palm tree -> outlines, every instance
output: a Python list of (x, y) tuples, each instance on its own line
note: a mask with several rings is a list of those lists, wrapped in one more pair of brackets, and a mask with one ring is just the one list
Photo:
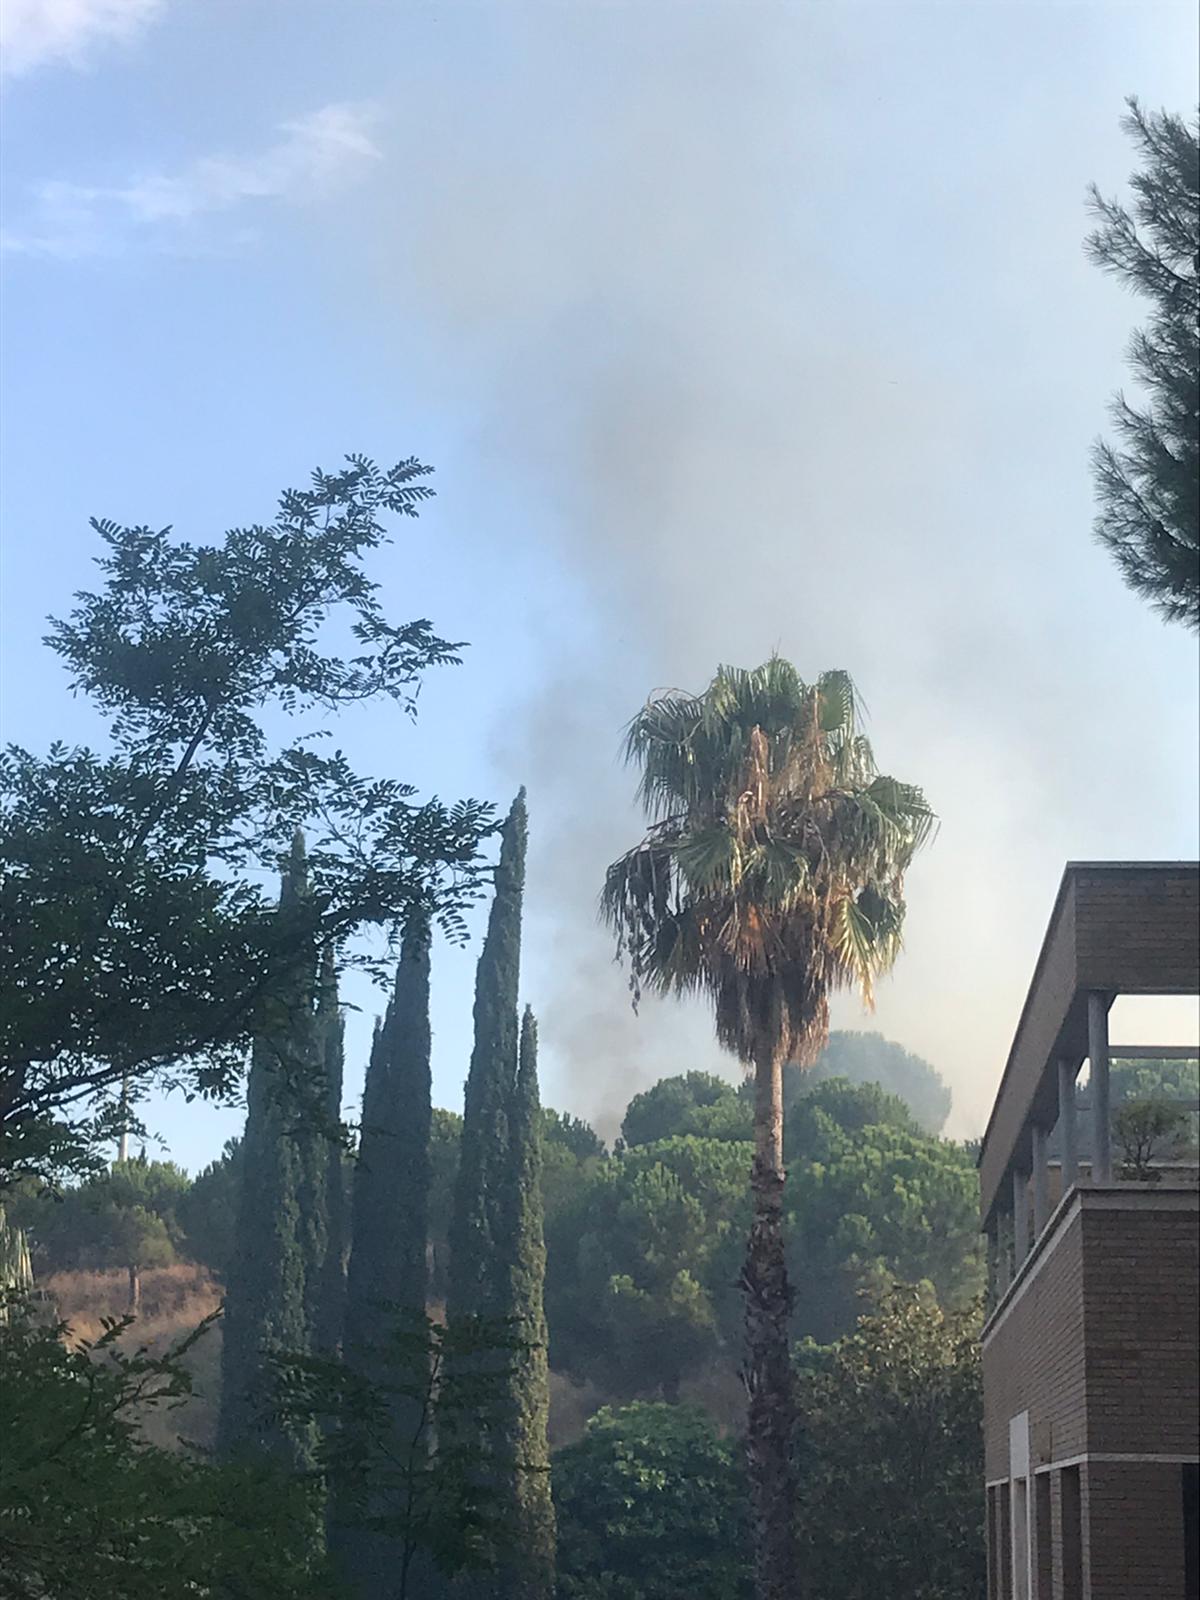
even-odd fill
[(904, 873), (935, 822), (921, 790), (877, 773), (869, 742), (858, 732), (859, 704), (849, 675), (833, 670), (809, 685), (778, 656), (751, 672), (722, 667), (702, 695), (671, 692), (649, 700), (627, 729), (626, 756), (641, 767), (640, 797), (650, 822), (644, 839), (608, 868), (601, 909), (630, 965), (633, 991), (707, 995), (714, 1004), (717, 1039), (754, 1074), (753, 1218), (741, 1282), (746, 1308), (749, 1467), (753, 1497), (757, 1600), (790, 1600), (798, 1591), (790, 1450), (793, 1410), (788, 1328), (791, 1299), (783, 1248), (783, 1067), (788, 1061), (810, 1066), (828, 1037), (828, 994), (855, 986), (870, 1005), (873, 980), (892, 966), (901, 945)]

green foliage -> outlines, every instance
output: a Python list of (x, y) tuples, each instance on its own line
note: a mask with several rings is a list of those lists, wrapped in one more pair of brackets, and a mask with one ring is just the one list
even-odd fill
[(685, 1376), (727, 1358), (738, 1316), (735, 1287), (738, 1257), (748, 1218), (747, 1177), (749, 1146), (686, 1136), (625, 1150), (587, 1174), (570, 1202), (549, 1222), (547, 1295), (553, 1364), (617, 1397), (661, 1394), (674, 1399)]
[(202, 1168), (180, 1200), (178, 1212), (185, 1236), (185, 1250), (188, 1256), (210, 1268), (219, 1277), (226, 1280), (234, 1253), (240, 1202), (243, 1144), (239, 1138), (226, 1140), (220, 1157)]
[(364, 1089), (362, 1120), (353, 1184), (353, 1239), (348, 1272), (346, 1346), (371, 1345), (378, 1337), (379, 1306), (387, 1304), (423, 1315), (427, 1296), (426, 1250), (430, 1179), (431, 1088), (429, 998), (430, 949), (428, 928), (414, 921), (405, 936), (393, 992), (384, 1021), (375, 1034)]
[(1187, 1128), (1188, 1118), (1184, 1111), (1159, 1100), (1127, 1100), (1118, 1107), (1113, 1117), (1113, 1131), (1123, 1156), (1121, 1176), (1129, 1180), (1155, 1183), (1161, 1180), (1161, 1170), (1154, 1164), (1176, 1150)]
[(507, 1591), (520, 1600), (552, 1600), (555, 1587), (555, 1516), (550, 1483), (548, 1334), (544, 1305), (546, 1258), (542, 1196), (543, 1115), (540, 1103), (537, 1069), (537, 1025), (527, 1006), (522, 1019), (511, 1129), (514, 1203), (510, 1314), (519, 1347), (515, 1354), (511, 1379), (515, 1514), (513, 1526), (519, 1555)]
[(316, 1475), (331, 1491), (330, 1543), (338, 1550), (350, 1534), (358, 1550), (378, 1542), (381, 1552), (372, 1600), (407, 1600), (430, 1580), (430, 1568), (444, 1576), (495, 1570), (512, 1545), (511, 1501), (477, 1471), (476, 1440), (505, 1425), (512, 1366), (521, 1348), (509, 1325), (464, 1316), (445, 1327), (410, 1309), (382, 1307), (377, 1340), (355, 1366), (324, 1357), (280, 1353), (273, 1358), (275, 1404), (282, 1422), (294, 1431), (316, 1433)]
[(182, 1214), (190, 1186), (187, 1175), (171, 1162), (149, 1161), (143, 1157), (113, 1164), (110, 1170), (55, 1193), (38, 1191), (28, 1186), (10, 1201), (14, 1213), (29, 1232), (38, 1269), (44, 1273), (76, 1269), (100, 1270), (149, 1268), (170, 1265), (185, 1248)]
[(941, 1304), (953, 1310), (971, 1302), (982, 1288), (983, 1266), (978, 1230), (978, 1186), (973, 1164), (961, 1146), (917, 1132), (901, 1102), (872, 1085), (854, 1086), (834, 1081), (816, 1085), (794, 1104), (788, 1124), (789, 1177), (787, 1195), (789, 1267), (799, 1288), (795, 1316), (796, 1331), (828, 1341), (852, 1327), (862, 1292), (877, 1293), (892, 1281), (931, 1283)]
[(1195, 1105), (1200, 1095), (1200, 1061), (1193, 1059), (1140, 1060), (1113, 1060), (1110, 1071), (1110, 1094), (1113, 1102), (1151, 1099)]
[(448, 1297), (450, 1277), (450, 1238), (463, 1120), (459, 1114), (435, 1107), (432, 1113), (430, 1140), (429, 1237), (430, 1245), (430, 1269), (429, 1294), (432, 1302), (444, 1304)]
[(907, 1600), (982, 1600), (985, 1590), (982, 1508), (982, 1409), (977, 1308), (949, 1315), (916, 1290), (894, 1291), (874, 1314), (862, 1317), (856, 1330), (831, 1346), (804, 1345), (799, 1352), (799, 1523), (810, 1592), (824, 1600), (872, 1600), (881, 1595), (905, 1596)]
[(91, 1600), (100, 1595), (132, 1600), (250, 1600), (315, 1600), (329, 1593), (327, 1581), (309, 1555), (306, 1534), (311, 1512), (306, 1489), (262, 1468), (215, 1466), (186, 1452), (166, 1452), (141, 1442), (136, 1419), (149, 1408), (170, 1407), (186, 1398), (191, 1384), (184, 1360), (203, 1327), (162, 1357), (122, 1348), (129, 1319), (113, 1324), (96, 1344), (68, 1347), (64, 1326), (47, 1324), (18, 1303), (0, 1333), (0, 1593), (16, 1597)]
[(543, 1146), (558, 1146), (566, 1149), (578, 1164), (592, 1158), (602, 1157), (605, 1153), (604, 1143), (587, 1122), (571, 1115), (547, 1107), (542, 1109), (542, 1134)]
[[(368, 1383), (381, 1376), (375, 1364), (386, 1345), (386, 1331), (397, 1312), (423, 1327), (427, 1296), (427, 1249), (430, 1166), (431, 1089), (429, 996), (430, 946), (428, 925), (415, 918), (406, 931), (392, 997), (382, 1024), (376, 1028), (364, 1089), (362, 1121), (353, 1185), (353, 1235), (347, 1275), (343, 1355), (348, 1372)], [(338, 1571), (353, 1592), (371, 1600), (385, 1589), (388, 1574), (409, 1561), (400, 1539), (377, 1528), (345, 1526), (349, 1514), (340, 1497), (331, 1512), (330, 1540)], [(424, 1400), (393, 1395), (390, 1402), (392, 1431), (399, 1437), (414, 1438), (424, 1425)], [(375, 1516), (391, 1514), (383, 1498), (363, 1503)], [(357, 1498), (355, 1484), (334, 1485), (335, 1496)]]
[(640, 1402), (615, 1411), (605, 1407), (589, 1420), (583, 1439), (559, 1452), (555, 1459), (555, 1497), (559, 1518), (559, 1593), (563, 1600), (735, 1600), (750, 1594), (746, 1490), (735, 1447), (720, 1435), (700, 1408)]
[[(329, 1086), (325, 1080), (329, 1019), (318, 995), (315, 959), (300, 956), (267, 999), (261, 1013), (264, 1024), (254, 1041), (249, 1075), (240, 1200), (236, 1244), (228, 1275), (218, 1443), (225, 1457), (244, 1454), (259, 1444), (299, 1468), (311, 1465), (315, 1441), (311, 1435), (281, 1432), (268, 1410), (267, 1361), (273, 1351), (313, 1351), (325, 1326), (320, 1294), (324, 1288), (328, 1234), (326, 1145), (337, 1137), (329, 1116)], [(303, 841), (297, 835), (280, 892), (280, 915), (308, 902), (309, 885)]]
[(807, 1081), (814, 1083), (833, 1078), (840, 1078), (856, 1084), (874, 1083), (903, 1100), (922, 1130), (934, 1134), (939, 1133), (951, 1108), (951, 1091), (934, 1068), (920, 1057), (875, 1032), (833, 1031), (814, 1065), (806, 1071)]
[[(384, 616), (365, 561), (386, 539), (383, 517), (414, 514), (429, 494), (425, 468), (412, 459), (385, 471), (356, 456), (340, 474), (315, 473), (310, 488), (284, 492), (275, 522), (230, 530), (217, 544), (187, 544), (166, 530), (93, 523), (102, 544), (100, 588), (80, 594), (69, 619), (54, 623), (48, 641), (106, 722), (107, 754), (54, 744), (44, 756), (10, 746), (0, 761), (0, 1178), (83, 1170), (114, 1127), (121, 1082), (179, 1084), (187, 1093), (229, 1097), (238, 1085), (261, 1002), (306, 954), (325, 944), (376, 970), (380, 961), (347, 953), (346, 939), (366, 925), (388, 932), (418, 904), (458, 938), (462, 907), (475, 896), (488, 807), (415, 802), (413, 789), (397, 780), (365, 781), (338, 751), (322, 753), (312, 742), (341, 706), (382, 697), (412, 712), (424, 670), (458, 660), (458, 647), (439, 638), (425, 620), (394, 626)], [(300, 824), (310, 828), (312, 893), (279, 917), (259, 886)], [(325, 651), (331, 623), (354, 637), (355, 655), (344, 658)], [(292, 741), (274, 744), (264, 729), (285, 727), (297, 725)]]
[(1129, 586), (1149, 600), (1165, 619), (1200, 628), (1200, 272), (1200, 123), (1164, 113), (1147, 113), (1131, 98), (1124, 123), (1142, 163), (1131, 179), (1134, 199), (1131, 210), (1091, 189), (1091, 209), (1099, 224), (1086, 243), (1092, 260), (1151, 303), (1150, 321), (1135, 333), (1128, 349), (1128, 363), (1146, 399), (1140, 408), (1118, 394), (1110, 409), (1119, 445), (1097, 443), (1092, 457), (1100, 510), (1094, 527), (1098, 540), (1109, 549)]
[(694, 1135), (701, 1138), (751, 1139), (753, 1130), (751, 1106), (730, 1083), (709, 1073), (693, 1071), (683, 1075), (663, 1079), (630, 1100), (622, 1124), (622, 1137), (626, 1146), (650, 1144), (675, 1136)]
[[(548, 1221), (547, 1301), (554, 1367), (599, 1384), (608, 1397), (677, 1396), (681, 1386), (717, 1369), (732, 1372), (741, 1349), (736, 1288), (741, 1241), (750, 1215), (745, 1181), (751, 1158), (750, 1143), (688, 1135), (626, 1148), (578, 1179)], [(794, 1316), (797, 1331), (828, 1341), (851, 1331), (862, 1308), (862, 1294), (879, 1296), (895, 1281), (928, 1281), (948, 1309), (968, 1304), (979, 1291), (983, 1270), (978, 1238), (977, 1182), (972, 1161), (962, 1146), (921, 1133), (902, 1101), (872, 1083), (810, 1082), (806, 1074), (788, 1072), (786, 1212), (789, 1268), (798, 1287)], [(671, 1096), (642, 1095), (642, 1105), (683, 1107), (682, 1121), (691, 1115), (691, 1103), (675, 1095), (680, 1078), (667, 1080)], [(745, 1105), (745, 1095), (725, 1084), (723, 1097), (700, 1110)]]
[(477, 970), (474, 1009), (474, 1042), (467, 1080), (451, 1238), (451, 1313), (503, 1318), (509, 1314), (509, 1269), (512, 1225), (510, 1123), (518, 1067), (518, 1010), (521, 920), (527, 838), (527, 821), (523, 789), (518, 795), (503, 826), (494, 898)]

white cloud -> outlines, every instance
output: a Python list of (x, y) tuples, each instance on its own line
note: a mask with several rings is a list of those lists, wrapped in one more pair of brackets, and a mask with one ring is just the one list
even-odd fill
[(378, 159), (381, 153), (369, 134), (374, 112), (363, 104), (331, 103), (302, 117), (280, 124), (276, 141), (251, 156), (210, 156), (196, 159), (176, 173), (148, 172), (115, 186), (94, 186), (56, 180), (37, 186), (28, 220), (0, 240), (5, 251), (66, 257), (119, 253), (138, 241), (167, 249), (197, 248), (191, 229), (205, 216), (232, 211), (254, 200), (302, 201), (329, 191), (365, 162)]
[(125, 42), (139, 33), (162, 11), (164, 0), (0, 0), (0, 72), (5, 76), (17, 76), (49, 63), (64, 62), (75, 67), (83, 64), (96, 46), (109, 42)]

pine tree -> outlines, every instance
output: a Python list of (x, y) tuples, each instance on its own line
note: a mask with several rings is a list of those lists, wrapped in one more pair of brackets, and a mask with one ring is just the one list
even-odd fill
[(527, 835), (525, 796), (522, 788), (502, 828), (500, 855), (486, 936), (477, 968), (474, 1008), (474, 1042), (465, 1092), (464, 1116), (451, 1236), (450, 1314), (502, 1317), (509, 1315), (511, 1253), (509, 1188), (511, 1179), (510, 1117), (516, 1084), (518, 1056), (518, 1003), (521, 921)]
[(1152, 303), (1151, 319), (1133, 335), (1127, 360), (1147, 399), (1138, 407), (1119, 394), (1110, 408), (1120, 446), (1097, 443), (1093, 457), (1099, 511), (1094, 533), (1112, 554), (1128, 585), (1151, 601), (1164, 618), (1200, 629), (1200, 125), (1166, 113), (1148, 114), (1131, 98), (1125, 124), (1143, 163), (1131, 181), (1135, 196), (1132, 213), (1091, 189), (1091, 208), (1100, 225), (1086, 242), (1091, 259)]
[(555, 1515), (551, 1491), (548, 1433), (549, 1401), (548, 1334), (544, 1306), (545, 1251), (542, 1192), (542, 1122), (537, 1071), (537, 1026), (532, 1011), (526, 1006), (521, 1027), (518, 1070), (512, 1115), (513, 1247), (511, 1270), (511, 1313), (521, 1347), (512, 1371), (512, 1402), (516, 1546), (520, 1564), (512, 1577), (509, 1592), (520, 1600), (552, 1600), (555, 1583)]
[[(427, 923), (414, 919), (404, 935), (394, 992), (381, 1027), (377, 1022), (364, 1090), (360, 1144), (354, 1173), (352, 1244), (347, 1274), (343, 1350), (347, 1366), (367, 1379), (385, 1383), (389, 1376), (383, 1349), (392, 1330), (422, 1328), (426, 1309), (431, 1107), (431, 1037), (429, 1015), (430, 938)], [(335, 1492), (328, 1539), (340, 1574), (350, 1591), (368, 1600), (385, 1594), (402, 1558), (401, 1540), (353, 1526), (350, 1508)], [(419, 1418), (405, 1414), (413, 1407), (397, 1399), (390, 1424), (399, 1452), (419, 1430)], [(397, 1508), (383, 1505), (365, 1509), (392, 1515)]]
[[(237, 1241), (228, 1276), (222, 1352), (222, 1398), (217, 1445), (226, 1456), (260, 1444), (298, 1468), (312, 1466), (315, 1439), (311, 1429), (288, 1427), (268, 1420), (271, 1399), (268, 1357), (272, 1351), (309, 1351), (312, 1331), (306, 1271), (311, 1230), (300, 1213), (305, 1177), (297, 1123), (297, 1093), (309, 1074), (313, 1058), (312, 995), (316, 964), (304, 963), (264, 1002), (262, 1022), (252, 1050), (247, 1089), (247, 1115)], [(294, 911), (308, 891), (303, 839), (297, 834), (281, 883), (280, 915)]]

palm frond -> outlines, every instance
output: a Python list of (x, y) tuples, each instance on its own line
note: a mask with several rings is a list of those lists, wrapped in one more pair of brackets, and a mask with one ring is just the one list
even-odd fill
[(706, 993), (714, 1002), (719, 1040), (748, 1060), (769, 1044), (808, 1060), (827, 1030), (827, 995), (835, 987), (855, 985), (869, 1005), (874, 981), (897, 958), (904, 915), (902, 880), (916, 853), (931, 837), (937, 821), (921, 789), (878, 773), (869, 741), (859, 730), (862, 707), (852, 678), (838, 669), (805, 684), (790, 663), (776, 656), (751, 671), (723, 666), (700, 696), (671, 691), (648, 701), (626, 729), (625, 756), (641, 768), (640, 798), (652, 824), (644, 841), (609, 868), (600, 907), (630, 965), (635, 996), (643, 985), (663, 991)]

